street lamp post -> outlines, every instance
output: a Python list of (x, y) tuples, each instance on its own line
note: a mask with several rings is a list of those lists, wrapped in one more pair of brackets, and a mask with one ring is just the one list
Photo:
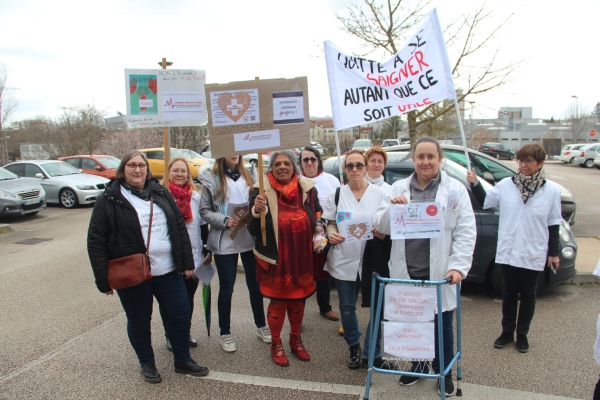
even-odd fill
[(578, 100), (578, 96), (572, 94), (571, 98), (575, 98), (576, 100), (576, 104), (575, 115), (571, 117), (575, 119), (575, 125), (573, 133), (573, 143), (578, 143), (576, 142), (580, 139), (578, 138), (579, 132), (579, 109), (578, 104), (579, 104)]
[(470, 121), (470, 146), (472, 149), (473, 145), (473, 110), (475, 102), (476, 101), (467, 101), (469, 102), (471, 106)]

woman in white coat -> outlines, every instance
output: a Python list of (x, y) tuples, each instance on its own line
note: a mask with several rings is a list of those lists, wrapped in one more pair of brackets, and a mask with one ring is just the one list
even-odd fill
[[(325, 269), (335, 280), (339, 298), (340, 312), (344, 334), (344, 338), (349, 347), (350, 356), (346, 364), (348, 368), (355, 369), (362, 365), (362, 355), (360, 343), (361, 333), (356, 313), (356, 304), (360, 287), (363, 254), (366, 246), (366, 240), (360, 240), (348, 242), (343, 234), (338, 232), (337, 222), (346, 221), (354, 221), (367, 218), (371, 219), (385, 197), (385, 191), (378, 186), (368, 183), (365, 178), (367, 160), (362, 151), (353, 150), (346, 155), (344, 166), (345, 173), (348, 177), (348, 185), (341, 187), (336, 207), (336, 190), (331, 193), (323, 210), (322, 217), (328, 221), (328, 233), (330, 242), (332, 246), (328, 254)], [(366, 233), (363, 229), (362, 236)], [(378, 231), (373, 234), (379, 235)]]
[[(160, 183), (168, 188), (180, 210), (184, 218), (190, 239), (193, 255), (195, 267), (199, 266), (202, 259), (202, 254), (203, 244), (200, 233), (201, 229), (200, 226), (205, 223), (200, 216), (200, 195), (195, 189), (195, 185), (191, 174), (190, 167), (187, 161), (184, 157), (175, 157), (170, 160), (168, 167), (168, 173)], [(193, 276), (185, 279), (185, 284), (187, 293), (190, 303), (190, 319), (193, 314), (194, 304), (194, 296), (198, 286), (198, 282)], [(167, 338), (167, 349), (172, 352), (172, 347), (167, 335), (169, 317), (161, 306), (159, 308), (160, 313)], [(190, 334), (189, 343), (190, 347), (197, 347), (197, 342)]]
[[(403, 204), (419, 202), (439, 202), (442, 208), (442, 234), (440, 238), (422, 239), (393, 240), (389, 268), (391, 278), (406, 279), (442, 280), (448, 277), (452, 278), (451, 285), (442, 285), (442, 291), (444, 358), (444, 370), (454, 355), (453, 312), (456, 307), (456, 284), (461, 282), (466, 276), (471, 266), (476, 237), (476, 223), (468, 193), (463, 184), (447, 175), (440, 167), (443, 156), (442, 150), (437, 140), (424, 136), (416, 142), (412, 156), (415, 166), (415, 173), (405, 179), (395, 182), (392, 186), (392, 191), (373, 218), (375, 228), (385, 234), (390, 234), (390, 204)], [(435, 358), (432, 365), (435, 373), (440, 372), (436, 320)], [(450, 373), (446, 376), (444, 389), (447, 396), (454, 394), (454, 386)], [(401, 385), (411, 385), (417, 382), (420, 378), (403, 374), (400, 379)], [(426, 372), (422, 363), (413, 363), (412, 372)]]

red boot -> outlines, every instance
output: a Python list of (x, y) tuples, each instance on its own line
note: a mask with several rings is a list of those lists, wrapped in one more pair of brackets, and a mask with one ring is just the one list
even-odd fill
[(304, 347), (301, 338), (299, 334), (295, 335), (291, 333), (289, 343), (292, 352), (299, 360), (304, 361), (310, 361), (310, 356)]
[(272, 338), (270, 349), (271, 355), (275, 363), (280, 366), (285, 367), (289, 366), (289, 361), (283, 349), (282, 344), (281, 338)]

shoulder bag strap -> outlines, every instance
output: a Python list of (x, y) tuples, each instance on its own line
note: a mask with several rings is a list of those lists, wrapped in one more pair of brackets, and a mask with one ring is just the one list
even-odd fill
[(146, 253), (148, 256), (149, 252), (149, 247), (151, 235), (151, 229), (153, 217), (153, 198), (151, 195), (150, 200), (151, 205), (150, 210), (149, 224), (148, 231), (147, 248)]

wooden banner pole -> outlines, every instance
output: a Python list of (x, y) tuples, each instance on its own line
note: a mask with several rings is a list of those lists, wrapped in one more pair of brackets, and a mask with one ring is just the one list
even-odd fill
[[(264, 184), (263, 161), (263, 156), (262, 152), (258, 152), (258, 166), (259, 188), (259, 193), (261, 196), (265, 196), (264, 189)], [(266, 235), (266, 220), (265, 211), (261, 211), (261, 226), (262, 240), (263, 246), (267, 246)], [(255, 77), (255, 80), (259, 80), (259, 77)]]
[[(169, 130), (168, 126), (163, 128), (164, 140), (164, 171), (163, 178), (168, 177), (168, 167), (170, 159), (170, 143)], [(167, 63), (166, 58), (162, 58), (162, 69), (167, 69)], [(168, 179), (163, 179), (167, 188), (168, 186)]]

